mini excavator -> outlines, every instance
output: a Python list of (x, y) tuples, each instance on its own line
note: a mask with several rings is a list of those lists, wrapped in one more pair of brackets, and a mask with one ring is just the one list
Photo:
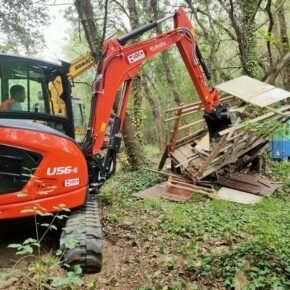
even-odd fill
[[(205, 110), (204, 115), (211, 138), (215, 137), (217, 132), (228, 127), (231, 123), (227, 111), (227, 107), (220, 101), (217, 88), (207, 88), (205, 77), (210, 81), (210, 75), (198, 46), (196, 34), (183, 9), (179, 8), (171, 15), (138, 28), (118, 38), (105, 41), (103, 45), (104, 52), (98, 63), (93, 90), (88, 128), (83, 142), (80, 146), (75, 140), (70, 78), (68, 64), (59, 65), (34, 59), (10, 55), (0, 54), (1, 101), (3, 102), (9, 98), (9, 90), (15, 83), (26, 88), (26, 98), (20, 111), (0, 111), (0, 219), (8, 219), (34, 215), (33, 211), (25, 210), (38, 208), (51, 213), (57, 212), (61, 204), (70, 209), (71, 213), (61, 237), (60, 246), (64, 253), (64, 258), (69, 265), (79, 264), (85, 272), (97, 272), (101, 270), (102, 262), (102, 234), (96, 198), (96, 194), (101, 186), (116, 171), (116, 157), (121, 145), (122, 131), (127, 104), (133, 80), (144, 62), (167, 49), (176, 45), (178, 49)], [(159, 24), (171, 18), (174, 20), (174, 29), (147, 40), (132, 44), (126, 44), (131, 40), (154, 28)], [(105, 157), (100, 154), (113, 107), (117, 107), (110, 131), (110, 139)], [(65, 241), (71, 238), (79, 241), (74, 249), (65, 248)], [(42, 103), (41, 109), (35, 109), (33, 103)], [(27, 194), (19, 196), (23, 191)], [(56, 80), (61, 83), (56, 86)]]

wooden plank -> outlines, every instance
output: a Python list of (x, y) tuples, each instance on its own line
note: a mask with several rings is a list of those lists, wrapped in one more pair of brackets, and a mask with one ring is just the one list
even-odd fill
[(247, 102), (252, 98), (275, 88), (274, 86), (265, 83), (254, 79), (247, 76), (241, 76), (239, 77), (231, 80), (224, 83), (218, 85), (217, 88), (222, 91), (242, 99)]
[(268, 109), (268, 110), (280, 115), (288, 117), (288, 115), (273, 108), (268, 106), (265, 107)]
[[(203, 106), (202, 102), (198, 101), (200, 102), (196, 102), (189, 104), (185, 105), (176, 107), (174, 108), (169, 109), (166, 111), (167, 113), (175, 111), (180, 108), (183, 109), (190, 108), (190, 107), (199, 105), (199, 106), (203, 107)], [(221, 97), (220, 100), (222, 102), (234, 99), (235, 97), (232, 95), (226, 95), (228, 96)]]
[[(180, 115), (181, 118), (192, 115), (198, 112), (200, 112), (200, 109), (198, 108), (194, 110), (188, 112), (182, 113)], [(175, 116), (168, 118), (163, 121), (166, 122), (172, 121), (177, 119), (177, 117)]]
[(188, 160), (187, 157), (188, 156), (191, 154), (192, 154), (192, 147), (188, 144), (187, 144), (183, 146), (178, 148), (173, 151), (169, 153), (171, 157), (172, 156), (175, 160), (177, 160), (177, 164), (186, 162)]
[(207, 132), (207, 128), (203, 128), (201, 129), (200, 129), (193, 133), (188, 136), (181, 138), (176, 141), (176, 146), (178, 146), (183, 143), (186, 142), (188, 143), (193, 141), (193, 139), (197, 138), (201, 138), (203, 134), (205, 134)]
[(218, 164), (214, 164), (210, 166), (204, 171), (198, 177), (199, 180), (212, 173), (216, 171), (222, 167), (228, 164), (235, 162), (238, 158), (257, 146), (258, 146), (265, 142), (266, 141), (262, 138), (263, 139), (259, 139), (255, 142), (248, 148), (244, 148), (244, 146), (243, 145), (239, 152), (234, 152), (236, 153), (229, 156), (227, 156), (226, 160), (223, 162)]
[(215, 191), (206, 191), (200, 187), (196, 188), (197, 187), (189, 187), (186, 185), (187, 186), (182, 185), (172, 184), (173, 183), (168, 183), (169, 186), (172, 187), (179, 189), (187, 190), (192, 192), (193, 193), (197, 193), (204, 194), (212, 198), (216, 198), (217, 195)]
[(205, 124), (205, 120), (204, 119), (200, 119), (202, 120), (195, 121), (191, 123), (187, 124), (183, 126), (179, 127), (179, 131), (185, 129), (187, 129), (195, 125), (197, 125), (201, 123)]
[(165, 148), (164, 152), (161, 158), (158, 168), (158, 170), (161, 170), (163, 168), (166, 161), (168, 157), (169, 149), (169, 145), (167, 144)]
[(199, 102), (196, 102), (180, 106), (172, 108), (167, 110), (166, 113), (174, 112), (175, 111), (179, 109), (183, 109), (182, 110), (192, 107), (201, 106), (203, 107), (203, 105), (201, 101), (197, 101)]
[(183, 110), (179, 109), (176, 114), (177, 115), (177, 119), (175, 121), (172, 134), (171, 135), (169, 143), (169, 151), (173, 151), (175, 148), (176, 141), (178, 133), (178, 128), (180, 120), (180, 116), (182, 111)]
[(240, 121), (240, 119), (238, 119), (234, 126), (231, 129), (231, 130), (228, 135), (224, 135), (220, 140), (219, 143), (215, 146), (206, 160), (202, 165), (198, 172), (197, 176), (199, 176), (206, 169), (219, 153), (220, 151), (223, 147), (228, 141), (234, 133)]
[(250, 193), (259, 195), (264, 196), (268, 196), (272, 194), (276, 189), (282, 186), (282, 183), (272, 183), (272, 181), (268, 179), (262, 177), (258, 175), (239, 173), (233, 173), (235, 174), (223, 176), (219, 178), (218, 179), (218, 184), (231, 188), (244, 191)]
[(199, 157), (199, 154), (197, 154), (191, 157), (187, 157), (187, 160), (182, 163), (180, 163), (174, 167), (176, 168), (176, 169), (182, 166), (184, 166), (184, 165), (189, 163), (190, 162), (191, 162)]

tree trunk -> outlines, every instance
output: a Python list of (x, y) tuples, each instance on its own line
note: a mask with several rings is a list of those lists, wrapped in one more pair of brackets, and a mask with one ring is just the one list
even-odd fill
[(142, 78), (144, 90), (145, 92), (145, 97), (150, 107), (151, 107), (152, 113), (155, 119), (155, 123), (157, 127), (157, 131), (159, 146), (160, 150), (164, 149), (164, 125), (162, 116), (160, 111), (155, 101), (151, 96), (151, 92), (149, 88), (148, 79), (146, 78)]
[[(256, 23), (255, 22), (255, 17), (253, 13), (257, 8), (257, 4), (255, 0), (246, 1), (240, 0), (238, 1), (242, 14), (241, 20), (242, 22), (241, 28), (236, 31), (237, 33), (238, 45), (239, 43), (240, 58), (242, 65), (244, 73), (252, 77), (257, 78), (258, 74), (258, 66), (256, 54), (255, 49), (256, 45), (255, 36)], [(233, 27), (237, 27), (237, 23), (236, 25)]]
[[(285, 19), (284, 5), (281, 5), (281, 6), (278, 11), (279, 29), (280, 27), (279, 32), (282, 45), (280, 49), (280, 55), (282, 56), (286, 54), (290, 50), (290, 46), (287, 32), (286, 17)], [(286, 66), (281, 70), (281, 74), (284, 87), (286, 90), (290, 91), (290, 65)]]
[(76, 0), (75, 2), (75, 6), (77, 10), (78, 14), (84, 30), (85, 32), (85, 36), (88, 43), (91, 51), (95, 54), (94, 56), (97, 62), (102, 53), (102, 43), (98, 43), (98, 39), (102, 39), (101, 34), (96, 25), (94, 21), (93, 8), (92, 4), (90, 0)]
[[(176, 90), (175, 87), (172, 71), (169, 60), (170, 60), (170, 57), (168, 51), (164, 51), (161, 55), (161, 58), (165, 73), (166, 83), (167, 81), (168, 86), (172, 92), (173, 99), (175, 103), (179, 105), (181, 103), (181, 99), (180, 96)], [(153, 11), (154, 20), (157, 20), (165, 15), (159, 17), (160, 13), (160, 11), (158, 8), (158, 4), (157, 0), (150, 0), (150, 5)], [(162, 34), (162, 30), (159, 24), (156, 28), (157, 35), (158, 34)]]
[(290, 59), (290, 52), (288, 52), (272, 67), (271, 67), (269, 72), (264, 76), (262, 80), (267, 83), (272, 84), (274, 84), (274, 82), (279, 73), (285, 68), (289, 67)]
[(125, 145), (125, 149), (128, 156), (129, 160), (128, 160), (133, 170), (134, 169), (139, 168), (143, 166), (144, 164), (144, 156), (143, 152), (142, 147), (139, 141), (135, 136), (136, 136), (133, 124), (131, 119), (127, 112), (124, 120), (123, 133), (123, 137)]
[[(218, 0), (221, 5), (228, 14), (235, 32), (239, 50), (239, 55), (242, 66), (243, 72), (251, 77), (257, 77), (258, 73), (258, 65), (255, 48), (256, 48), (255, 34), (256, 26), (255, 17), (258, 10), (261, 4), (261, 1), (251, 0), (246, 1), (242, 0), (237, 0), (234, 4), (232, 0), (230, 0), (229, 6), (222, 0)], [(240, 14), (239, 18), (236, 16)]]
[[(142, 123), (142, 103), (141, 82), (141, 78), (142, 77), (138, 76), (133, 81), (133, 85), (131, 94), (133, 95), (133, 115), (132, 119), (133, 123), (136, 133), (135, 135), (138, 139), (141, 145), (143, 144)], [(139, 23), (137, 11), (136, 2), (135, 0), (128, 0), (128, 4), (130, 20), (131, 29), (135, 29), (135, 28), (139, 27)], [(135, 42), (137, 41), (132, 41)]]
[[(94, 21), (93, 8), (91, 0), (75, 0), (75, 6), (84, 29), (86, 38), (90, 48), (94, 55), (96, 62), (102, 54), (102, 44), (101, 42), (105, 39), (105, 35), (101, 35), (100, 31)], [(130, 153), (130, 164), (134, 167), (138, 167), (143, 165), (144, 160), (141, 146), (138, 141), (136, 137), (135, 131), (130, 118), (127, 113), (124, 120), (123, 132), (126, 151)], [(105, 33), (105, 29), (103, 27), (103, 34)], [(105, 5), (105, 9), (107, 9), (107, 5)], [(104, 15), (106, 16), (106, 10)], [(104, 21), (104, 25), (107, 23)]]

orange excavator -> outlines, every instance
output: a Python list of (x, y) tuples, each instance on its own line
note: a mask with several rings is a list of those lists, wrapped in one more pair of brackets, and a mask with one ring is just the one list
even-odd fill
[[(121, 145), (122, 129), (129, 96), (133, 80), (144, 62), (176, 44), (205, 110), (204, 116), (211, 138), (230, 124), (226, 106), (220, 102), (217, 89), (207, 87), (205, 77), (210, 80), (210, 75), (207, 69), (198, 46), (196, 34), (184, 11), (180, 8), (169, 16), (136, 29), (118, 38), (107, 40), (103, 46), (104, 52), (98, 63), (91, 104), (91, 112), (87, 132), (83, 143), (79, 146), (74, 139), (74, 125), (72, 107), (71, 87), (68, 76), (68, 65), (58, 65), (34, 59), (0, 54), (1, 101), (3, 102), (9, 98), (9, 89), (16, 84), (23, 86), (26, 93), (26, 99), (20, 104), (21, 110), (0, 111), (0, 219), (8, 219), (34, 215), (36, 210), (53, 213), (57, 212), (62, 205), (72, 210), (61, 237), (60, 245), (67, 263), (71, 265), (79, 264), (87, 272), (100, 271), (102, 263), (102, 236), (96, 196), (101, 185), (116, 171), (116, 157)], [(154, 28), (159, 24), (173, 18), (175, 27), (168, 32), (138, 43), (127, 45), (127, 42)], [(53, 108), (52, 89), (57, 78), (62, 84), (62, 91), (59, 96), (67, 114), (60, 114)], [(109, 122), (111, 122), (109, 145), (105, 156), (100, 155)], [(69, 250), (65, 246), (65, 241), (72, 238), (78, 242), (75, 248)], [(35, 102), (41, 102), (42, 110), (34, 110), (33, 106)], [(117, 107), (113, 120), (109, 120), (113, 107)]]

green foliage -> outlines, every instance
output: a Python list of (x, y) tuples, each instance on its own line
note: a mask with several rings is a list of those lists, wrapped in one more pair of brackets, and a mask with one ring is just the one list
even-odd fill
[(80, 277), (82, 273), (82, 270), (78, 264), (77, 266), (75, 266), (73, 271), (69, 271), (67, 274), (68, 275), (64, 278), (57, 277), (53, 278), (52, 282), (52, 286), (58, 288), (68, 288), (66, 287), (72, 288), (76, 288), (78, 285), (79, 287), (81, 286), (85, 283), (84, 282)]
[(272, 35), (269, 35), (268, 31), (267, 31), (263, 29), (262, 29), (257, 32), (267, 41), (280, 47), (284, 46), (283, 45), (282, 40)]
[(9, 248), (13, 248), (17, 249), (16, 255), (31, 254), (33, 253), (33, 247), (40, 247), (40, 243), (35, 239), (31, 238), (27, 238), (22, 244), (12, 244), (8, 245)]
[(37, 2), (30, 0), (22, 0), (18, 1), (14, 0), (2, 0), (0, 8), (0, 30), (2, 34), (0, 46), (0, 50), (6, 52), (17, 52), (23, 48), (28, 53), (34, 52), (38, 48), (42, 48), (44, 43), (42, 28), (47, 23), (48, 19), (47, 10), (43, 8), (47, 2), (42, 0)]
[[(44, 255), (41, 251), (41, 243), (49, 231), (56, 231), (57, 228), (54, 222), (57, 220), (62, 220), (68, 217), (65, 213), (71, 211), (62, 204), (53, 207), (56, 212), (54, 215), (48, 212), (36, 202), (33, 207), (22, 210), (23, 213), (34, 213), (35, 231), (35, 238), (27, 238), (21, 244), (15, 243), (8, 245), (8, 248), (16, 249), (16, 255), (23, 255), (15, 265), (13, 268), (11, 275), (7, 273), (3, 273), (0, 276), (0, 285), (4, 283), (1, 279), (9, 277), (9, 281), (8, 285), (16, 283), (20, 277), (21, 278), (28, 281), (30, 286), (34, 289), (41, 289), (51, 287), (46, 283), (51, 283), (52, 286), (58, 289), (73, 289), (82, 286), (84, 282), (81, 277), (82, 271), (79, 265), (76, 265), (72, 271), (67, 272), (66, 276), (63, 277), (52, 275), (52, 272), (59, 271), (59, 268), (64, 265), (68, 268), (70, 266), (63, 263), (62, 258), (64, 253), (59, 250), (56, 252), (56, 256)], [(13, 270), (17, 267), (18, 262), (32, 256), (34, 257), (33, 261), (29, 263), (27, 271), (22, 271)], [(78, 244), (76, 240), (71, 238), (64, 241), (64, 249), (73, 249)], [(50, 217), (50, 222), (39, 222), (40, 218), (44, 217)], [(24, 197), (28, 194), (23, 193), (18, 195), (19, 198)], [(34, 256), (34, 249), (37, 249), (38, 255)], [(44, 229), (41, 234), (41, 228)], [(30, 196), (34, 199), (34, 195)]]
[(147, 188), (161, 181), (165, 180), (164, 176), (153, 173), (149, 171), (143, 170), (139, 170), (124, 174), (124, 172), (117, 172), (115, 176), (101, 188), (101, 192), (100, 197), (102, 202), (111, 204), (115, 200), (127, 202), (123, 198), (129, 198), (131, 201), (131, 195), (134, 193)]
[[(290, 237), (288, 229), (290, 224), (289, 217), (290, 206), (288, 197), (286, 204), (283, 200), (275, 198), (265, 199), (258, 204), (249, 209), (244, 209), (244, 215), (248, 221), (240, 231), (240, 235), (244, 239), (237, 240), (238, 244), (235, 244), (226, 251), (218, 252), (216, 251), (196, 254), (194, 260), (189, 259), (187, 271), (197, 277), (209, 277), (215, 280), (222, 278), (226, 287), (233, 288), (239, 281), (239, 276), (245, 277), (247, 282), (244, 289), (288, 289), (290, 279), (289, 265), (290, 249), (289, 247)], [(213, 221), (214, 225), (217, 222)]]
[[(139, 171), (135, 173), (119, 173), (114, 177), (102, 188), (101, 197), (106, 201), (110, 200), (110, 212), (105, 218), (110, 224), (121, 224), (129, 221), (131, 228), (138, 229), (134, 238), (134, 243), (148, 250), (158, 247), (160, 256), (159, 273), (148, 275), (147, 279), (153, 282), (146, 284), (138, 289), (162, 289), (165, 285), (170, 289), (192, 289), (203, 289), (232, 288), (242, 286), (238, 289), (289, 289), (289, 267), (290, 251), (289, 244), (290, 240), (289, 231), (290, 222), (289, 218), (290, 206), (289, 196), (287, 194), (287, 186), (282, 188), (273, 197), (265, 198), (256, 205), (243, 205), (221, 200), (211, 200), (207, 198), (198, 196), (185, 203), (175, 203), (157, 198), (143, 201), (139, 201), (131, 197), (131, 194), (150, 186), (155, 182), (158, 182), (159, 176), (149, 172)], [(272, 178), (282, 179), (286, 184), (289, 179), (289, 163), (281, 163), (270, 161), (268, 169), (271, 173)], [(180, 281), (163, 284), (164, 276), (167, 272), (172, 272), (174, 277), (180, 276)]]
[(18, 281), (20, 275), (20, 271), (16, 270), (14, 270), (7, 272), (1, 271), (0, 276), (0, 289), (7, 289), (8, 286)]
[(245, 129), (249, 131), (254, 133), (257, 137), (265, 136), (269, 136), (270, 138), (276, 133), (282, 134), (284, 135), (288, 135), (289, 129), (288, 130), (289, 125), (275, 120), (267, 120), (262, 122), (256, 123), (246, 122), (245, 125)]
[(208, 276), (217, 279), (222, 276), (225, 286), (230, 288), (234, 287), (237, 282), (235, 279), (237, 274), (242, 271), (248, 280), (247, 285), (242, 289), (289, 289), (290, 285), (290, 276), (289, 259), (290, 251), (287, 242), (289, 245), (289, 239), (277, 239), (273, 240), (258, 236), (257, 238), (253, 238), (244, 244), (223, 253), (215, 255), (208, 255), (202, 258), (200, 266), (195, 269), (197, 275)]

